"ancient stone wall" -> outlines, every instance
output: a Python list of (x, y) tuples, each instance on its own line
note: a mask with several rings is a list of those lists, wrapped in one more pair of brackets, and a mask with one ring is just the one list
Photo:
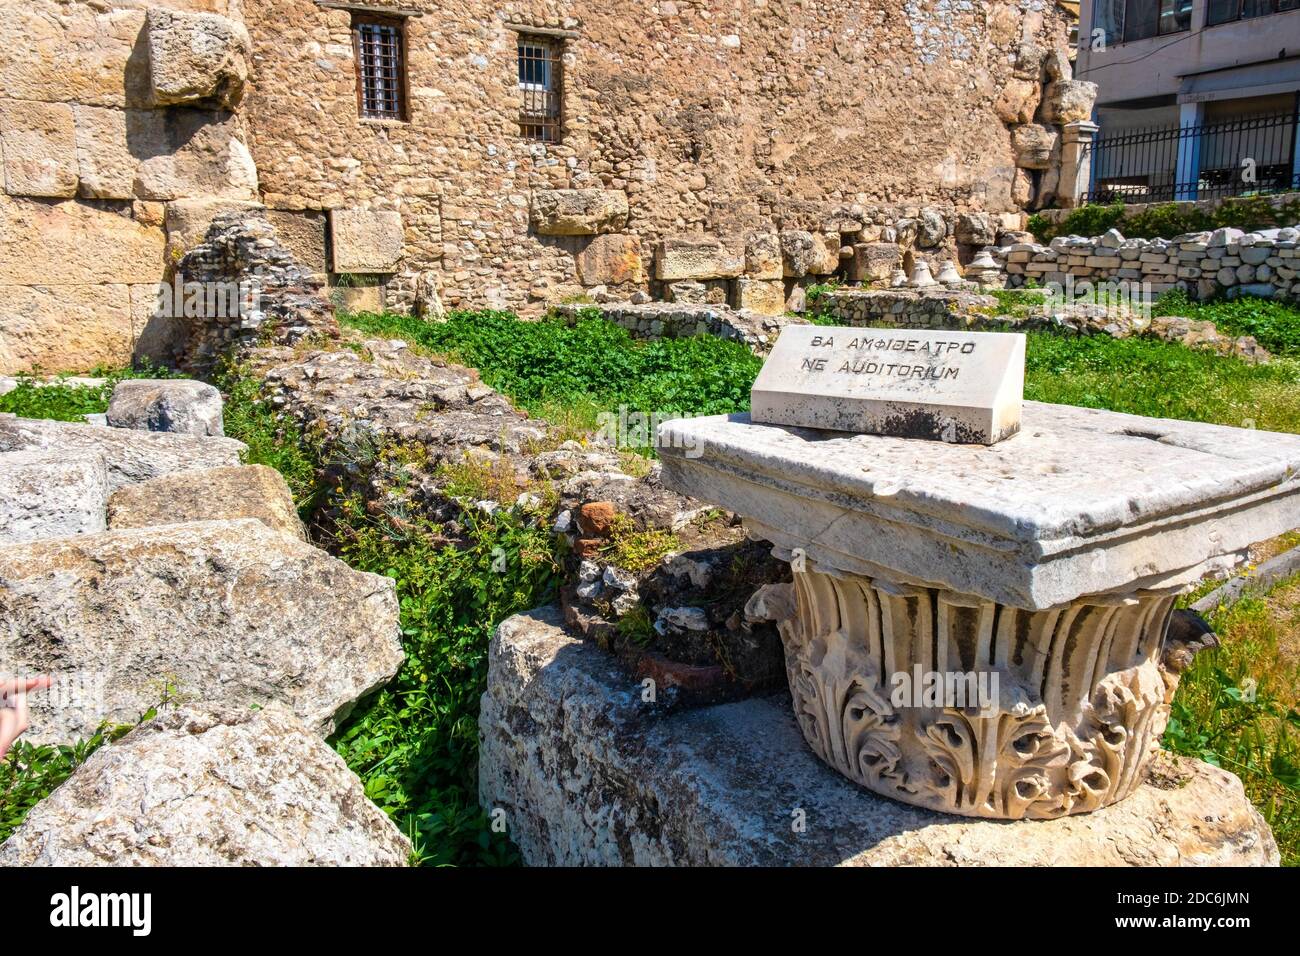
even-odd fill
[[(856, 205), (869, 226), (877, 206), (900, 206), (915, 217), (925, 205), (1012, 214), (1055, 191), (1053, 167), (1061, 155), (1057, 125), (1071, 121), (1095, 87), (1070, 81), (1063, 52), (1067, 15), (1047, 0), (969, 4), (940, 0), (719, 3), (673, 0), (650, 3), (536, 0), (496, 5), (476, 0), (371, 0), (366, 6), (424, 15), (404, 17), (409, 63), (409, 122), (359, 120), (350, 12), (313, 0), (245, 0), (244, 13), (254, 44), (253, 81), (247, 107), (264, 202), (285, 213), (330, 211), (334, 272), (392, 276), (401, 290), (431, 271), (447, 305), (525, 308), (563, 299), (588, 286), (657, 287), (657, 243), (705, 233), (725, 241), (734, 260), (751, 231), (804, 230), (828, 245), (835, 272), (841, 248), (869, 241), (859, 220), (843, 244), (835, 210)], [(516, 40), (521, 31), (563, 42), (564, 136), (556, 145), (521, 138)], [(772, 286), (750, 288), (750, 300), (778, 298)], [(749, 272), (750, 279), (771, 283), (780, 278)], [(743, 268), (714, 275), (737, 279)]]
[(0, 372), (80, 370), (129, 360), (150, 319), (170, 257), (165, 226), (178, 202), (206, 196), (229, 201), (256, 200), (258, 182), (236, 109), (242, 94), (249, 40), (238, 20), (238, 0), (0, 0), (0, 28), (6, 38), (0, 56), (0, 149), (3, 153), (0, 199)]
[(1126, 282), (1135, 290), (1155, 294), (1177, 287), (1186, 289), (1193, 298), (1206, 299), (1244, 294), (1258, 297), (1300, 301), (1300, 225), (1293, 227), (1246, 232), (1228, 227), (1169, 238), (1127, 239), (1117, 229), (1099, 237), (1064, 236), (1053, 239), (1048, 247), (1032, 243), (1014, 243), (993, 253), (1004, 262), (1010, 284), (1019, 286), (1032, 279), (1040, 285), (1069, 283), (1082, 291), (1081, 282)]

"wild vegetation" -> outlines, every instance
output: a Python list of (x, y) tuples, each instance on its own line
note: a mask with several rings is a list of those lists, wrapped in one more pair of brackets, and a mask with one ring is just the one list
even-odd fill
[(1029, 217), (1028, 229), (1041, 244), (1061, 235), (1097, 236), (1117, 227), (1126, 238), (1168, 238), (1188, 233), (1230, 227), (1251, 231), (1260, 229), (1291, 226), (1300, 221), (1300, 199), (1292, 199), (1275, 205), (1263, 195), (1227, 200), (1209, 212), (1188, 203), (1170, 203), (1150, 205), (1126, 216), (1126, 206), (1120, 202), (1109, 205), (1085, 205), (1072, 210), (1058, 225), (1040, 213)]
[[(305, 513), (326, 505), (333, 516), (325, 546), (357, 568), (391, 576), (397, 583), (407, 660), (395, 681), (358, 707), (330, 741), (365, 784), (366, 792), (412, 837), (421, 863), (506, 865), (518, 859), (508, 839), (494, 832), (476, 800), (477, 710), (486, 675), (486, 650), (493, 627), (504, 617), (553, 599), (560, 559), (543, 513), (468, 514), (460, 546), (449, 544), (433, 522), (373, 514), (343, 486), (322, 487), (327, 464), (321, 444), (259, 400), (257, 381), (233, 366), (219, 376), (226, 398), (226, 432), (250, 445), (249, 459), (283, 471)], [(484, 380), (530, 411), (589, 429), (599, 413), (625, 405), (636, 411), (721, 412), (744, 410), (760, 361), (739, 345), (708, 338), (643, 343), (590, 314), (572, 322), (523, 322), (506, 313), (458, 313), (437, 326), (397, 315), (344, 316), (351, 328), (408, 342), (479, 368)], [(1184, 677), (1165, 742), (1168, 748), (1222, 765), (1241, 776), (1251, 797), (1272, 824), (1287, 863), (1300, 864), (1300, 785), (1296, 739), (1300, 688), (1300, 580), (1247, 599), (1213, 618), (1225, 646), (1202, 656)], [(1300, 432), (1300, 363), (1286, 358), (1262, 367), (1155, 341), (1036, 332), (1029, 335), (1026, 397), (1152, 415)], [(0, 838), (114, 730), (106, 730), (91, 740), (66, 748), (17, 747), (0, 766)], [(104, 410), (108, 393), (67, 394), (33, 386), (10, 394), (5, 409), (24, 415), (75, 415)], [(613, 539), (623, 561), (655, 561), (673, 543), (628, 533)], [(1281, 338), (1300, 323), (1300, 309), (1271, 316)], [(452, 481), (478, 486), (484, 475), (449, 475)], [(392, 447), (372, 453), (401, 457), (412, 450)]]

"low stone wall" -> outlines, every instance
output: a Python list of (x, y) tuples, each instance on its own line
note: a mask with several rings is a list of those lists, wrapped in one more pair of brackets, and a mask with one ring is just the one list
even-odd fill
[(805, 320), (789, 316), (773, 316), (717, 305), (694, 305), (652, 302), (643, 304), (621, 303), (593, 305), (587, 304), (565, 304), (553, 308), (554, 314), (572, 320), (594, 309), (604, 318), (629, 330), (635, 337), (644, 339), (683, 338), (698, 335), (710, 335), (741, 342), (757, 352), (765, 352), (770, 349), (784, 326), (793, 323), (805, 324)]
[(1108, 335), (1115, 338), (1148, 337), (1258, 363), (1268, 362), (1272, 356), (1250, 336), (1232, 336), (1221, 333), (1212, 322), (1177, 316), (1147, 317), (1138, 312), (1085, 303), (1059, 305), (1054, 303), (1026, 307), (1014, 313), (1000, 313), (995, 297), (952, 290), (930, 291), (902, 289), (890, 290), (841, 289), (827, 294), (820, 302), (821, 311), (840, 325), (984, 331), (1022, 331), (1046, 329), (1064, 330), (1084, 335)]
[(908, 289), (871, 290), (867, 289), (841, 289), (824, 295), (818, 302), (821, 311), (841, 325), (858, 326), (886, 323), (900, 327), (935, 329), (966, 329), (981, 315), (977, 310), (995, 309), (999, 303), (994, 297), (958, 290), (927, 291)]
[(1146, 283), (1155, 294), (1177, 287), (1185, 288), (1194, 298), (1209, 299), (1221, 295), (1249, 295), (1300, 301), (1300, 226), (1247, 233), (1233, 228), (1186, 234), (1169, 239), (1127, 239), (1115, 228), (1098, 238), (1058, 237), (1047, 246), (1031, 243), (1016, 243), (993, 252), (1004, 263), (1010, 286), (1023, 285), (1031, 279), (1041, 284), (1083, 280)]

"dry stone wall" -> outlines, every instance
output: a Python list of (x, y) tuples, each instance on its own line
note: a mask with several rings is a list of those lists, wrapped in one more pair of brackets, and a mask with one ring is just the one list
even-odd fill
[(1199, 299), (1246, 294), (1266, 298), (1300, 300), (1300, 226), (1249, 232), (1229, 227), (1177, 236), (1170, 239), (1126, 239), (1116, 228), (1099, 237), (1064, 236), (1053, 239), (1048, 247), (1033, 243), (1014, 243), (993, 253), (1004, 262), (1010, 285), (1022, 285), (1031, 279), (1039, 284), (1091, 281), (1125, 282), (1154, 294), (1180, 286)]

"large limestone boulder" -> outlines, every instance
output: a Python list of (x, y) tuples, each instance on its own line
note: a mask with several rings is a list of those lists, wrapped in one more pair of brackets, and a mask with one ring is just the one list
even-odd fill
[(68, 104), (0, 100), (0, 149), (2, 149), (5, 191), (11, 195), (38, 197), (70, 198), (76, 195), (78, 186), (77, 159), (73, 110)]
[(103, 692), (97, 706), (54, 707), (48, 699), (33, 698), (29, 737), (33, 742), (70, 741), (89, 734), (100, 720), (131, 721), (160, 700), (167, 684), (184, 699), (225, 702), (244, 709), (283, 701), (315, 731), (327, 736), (358, 699), (390, 680), (402, 662), (395, 586), (390, 579), (357, 571), (299, 539), (276, 531), (254, 518), (147, 527), (14, 545), (0, 550), (0, 661), (18, 673), (52, 673), (56, 679), (88, 684), (90, 674)]
[(401, 213), (395, 210), (356, 208), (331, 209), (330, 216), (334, 271), (339, 273), (384, 274), (395, 271), (403, 255), (404, 233)]
[(133, 189), (136, 198), (161, 201), (197, 196), (255, 201), (258, 197), (258, 182), (256, 166), (242, 138), (239, 123), (230, 113), (197, 109), (172, 108), (167, 110), (135, 111), (127, 117), (131, 152), (144, 157), (137, 168)]
[(781, 279), (771, 280), (755, 279), (743, 277), (736, 281), (736, 307), (766, 315), (776, 316), (785, 314), (785, 298), (784, 283)]
[(219, 391), (212, 385), (196, 380), (174, 379), (129, 379), (119, 382), (114, 388), (107, 411), (107, 424), (114, 427), (207, 436), (223, 436), (223, 402)]
[(805, 743), (786, 694), (672, 713), (671, 694), (660, 686), (657, 702), (645, 702), (642, 684), (631, 681), (607, 653), (564, 632), (559, 611), (548, 607), (503, 621), (491, 644), (488, 685), (480, 715), (479, 802), (490, 811), (499, 811), (526, 862), (532, 865), (765, 865), (1076, 866), (1277, 865), (1280, 856), (1271, 832), (1232, 773), (1202, 763), (1168, 758), (1130, 797), (1096, 812), (1050, 820), (994, 821), (947, 815), (903, 804), (867, 791), (823, 764)]
[(49, 450), (0, 454), (0, 545), (39, 539), (100, 532), (104, 530), (108, 495), (108, 475), (102, 456), (92, 451), (73, 453)]
[(1061, 125), (1068, 123), (1090, 119), (1098, 91), (1098, 84), (1086, 81), (1070, 80), (1059, 80), (1048, 84), (1045, 89), (1042, 104), (1042, 114), (1045, 121)]
[(1038, 84), (1030, 80), (1013, 79), (1007, 81), (994, 107), (996, 113), (1002, 121), (1011, 124), (1027, 123), (1031, 121), (1038, 104), (1039, 90)]
[(248, 63), (251, 58), (251, 42), (246, 29), (242, 24), (216, 14), (152, 8), (148, 11), (147, 26), (151, 87), (154, 103), (159, 106), (202, 103), (232, 110), (241, 102), (248, 74)]
[(48, 449), (66, 453), (90, 451), (101, 453), (107, 466), (110, 490), (174, 472), (237, 465), (246, 445), (233, 439), (150, 432), (85, 424), (21, 418), (0, 413), (0, 452)]
[(798, 278), (812, 273), (816, 274), (825, 256), (825, 251), (820, 238), (807, 231), (797, 230), (782, 230), (780, 234), (784, 276), (788, 278)]
[(130, 361), (132, 355), (135, 308), (132, 288), (122, 284), (107, 285), (39, 286), (5, 286), (0, 301), (0, 372), (11, 373), (30, 371), (71, 371), (103, 366), (120, 366)]
[(619, 190), (592, 189), (537, 190), (532, 195), (530, 216), (532, 228), (537, 234), (551, 236), (569, 236), (592, 235), (622, 231), (627, 225), (629, 209), (626, 193)]
[(164, 712), (120, 740), (97, 751), (59, 788), (30, 812), (23, 825), (0, 848), (0, 866), (401, 866), (407, 864), (412, 846), (387, 816), (366, 798), (361, 782), (316, 732), (279, 704), (257, 710), (200, 706)]
[(256, 518), (275, 530), (306, 540), (306, 535), (287, 484), (278, 471), (262, 465), (248, 465), (179, 472), (120, 488), (107, 501), (107, 527), (115, 530), (198, 521)]
[(664, 281), (696, 280), (737, 277), (745, 270), (745, 255), (714, 237), (704, 236), (667, 238), (658, 245), (656, 253), (656, 277)]
[(6, 96), (26, 101), (70, 102), (119, 107), (148, 105), (149, 76), (140, 42), (146, 19), (144, 4), (69, 2), (62, 0), (25, 0), (0, 4), (0, 34), (5, 37), (4, 55), (0, 57), (0, 88)]
[[(163, 232), (112, 210), (78, 202), (45, 202), (0, 196), (0, 286), (18, 286), (32, 284), (49, 287), (94, 284), (117, 284), (156, 283), (164, 277)], [(8, 312), (8, 305), (0, 300), (0, 316)]]

